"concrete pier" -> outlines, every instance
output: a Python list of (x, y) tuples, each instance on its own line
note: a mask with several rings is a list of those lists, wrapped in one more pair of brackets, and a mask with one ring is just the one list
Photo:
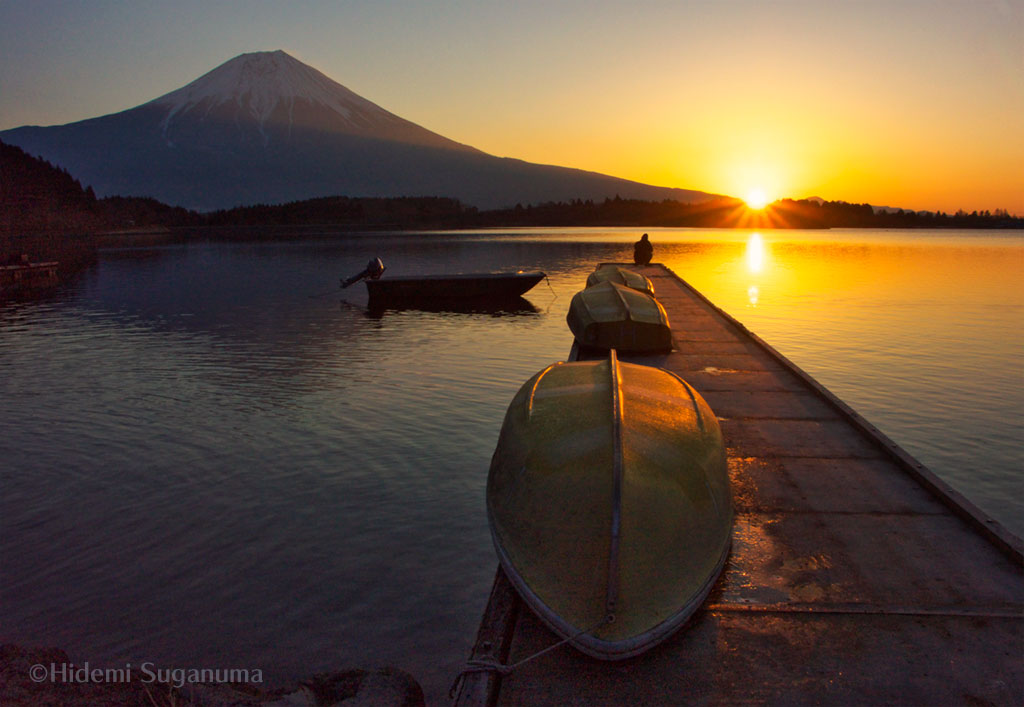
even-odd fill
[[(719, 417), (726, 444), (736, 513), (731, 555), (714, 591), (692, 621), (665, 643), (640, 656), (620, 662), (602, 662), (564, 645), (501, 676), (493, 672), (469, 673), (457, 696), (457, 705), (673, 705), (686, 704), (1024, 705), (1024, 567), (1020, 542), (823, 387), (662, 265), (634, 269), (650, 278), (673, 326), (673, 352), (655, 356), (621, 356), (622, 360), (659, 366), (677, 373), (699, 391)], [(471, 657), (510, 665), (560, 641), (523, 604), (499, 569)]]

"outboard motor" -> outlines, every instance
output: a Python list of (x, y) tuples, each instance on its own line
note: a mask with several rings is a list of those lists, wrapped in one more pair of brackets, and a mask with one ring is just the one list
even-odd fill
[(346, 288), (355, 283), (363, 279), (379, 279), (386, 269), (381, 259), (378, 257), (369, 262), (364, 270), (359, 273), (341, 281), (341, 288)]

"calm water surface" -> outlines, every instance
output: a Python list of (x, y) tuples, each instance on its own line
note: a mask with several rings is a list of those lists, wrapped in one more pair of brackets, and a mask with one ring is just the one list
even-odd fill
[[(98, 265), (45, 301), (0, 304), (0, 640), (66, 648), (74, 661), (116, 667), (148, 661), (174, 667), (260, 668), (273, 683), (341, 667), (396, 665), (414, 673), (434, 703), (441, 703), (473, 640), (496, 564), (483, 510), (486, 473), (505, 408), (520, 384), (548, 363), (566, 358), (572, 341), (563, 318), (571, 297), (597, 262), (627, 259), (639, 230), (579, 230), (355, 236), (287, 243), (209, 243), (104, 252)], [(649, 230), (659, 259), (788, 356), (1014, 532), (1024, 533), (1021, 442), (1024, 407), (1024, 233), (838, 232)], [(515, 311), (367, 313), (362, 285), (339, 294), (337, 278), (357, 271), (378, 254), (394, 274), (542, 268), (550, 275)]]

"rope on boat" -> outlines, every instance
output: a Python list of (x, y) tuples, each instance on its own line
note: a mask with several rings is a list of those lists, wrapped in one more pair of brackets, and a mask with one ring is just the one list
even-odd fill
[(554, 289), (547, 274), (545, 274), (544, 279), (552, 293), (554, 297), (549, 302), (545, 311), (545, 315), (549, 313), (553, 304), (558, 298), (558, 294)]
[(494, 661), (469, 659), (466, 664), (466, 668), (459, 673), (454, 680), (449, 691), (449, 699), (454, 699), (464, 678), (469, 674), (483, 672), (493, 672), (503, 676), (510, 674), (523, 665), (552, 651), (578, 638), (586, 633), (590, 633), (607, 624), (612, 624), (615, 620), (614, 614), (608, 613), (599, 622), (572, 635), (527, 657), (512, 664), (507, 665)]

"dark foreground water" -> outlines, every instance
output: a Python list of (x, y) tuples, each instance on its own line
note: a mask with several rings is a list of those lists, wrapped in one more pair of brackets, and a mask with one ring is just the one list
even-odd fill
[[(441, 703), (473, 640), (496, 564), (482, 504), (487, 468), (506, 406), (521, 383), (550, 362), (566, 358), (572, 341), (563, 318), (571, 297), (597, 262), (627, 259), (638, 230), (532, 230), (507, 233), (350, 236), (285, 243), (210, 243), (105, 252), (97, 266), (46, 300), (0, 305), (0, 641), (64, 647), (77, 663), (115, 667), (148, 661), (168, 667), (260, 669), (273, 683), (341, 667), (396, 665), (415, 674), (433, 703)], [(1015, 533), (1024, 531), (1021, 439), (1024, 414), (1024, 238), (1022, 234), (837, 231), (820, 233), (650, 230), (659, 259), (813, 375)], [(383, 257), (391, 274), (542, 268), (550, 275), (518, 309), (480, 312), (366, 311), (363, 286), (339, 294), (337, 277), (360, 270), (374, 254)]]

